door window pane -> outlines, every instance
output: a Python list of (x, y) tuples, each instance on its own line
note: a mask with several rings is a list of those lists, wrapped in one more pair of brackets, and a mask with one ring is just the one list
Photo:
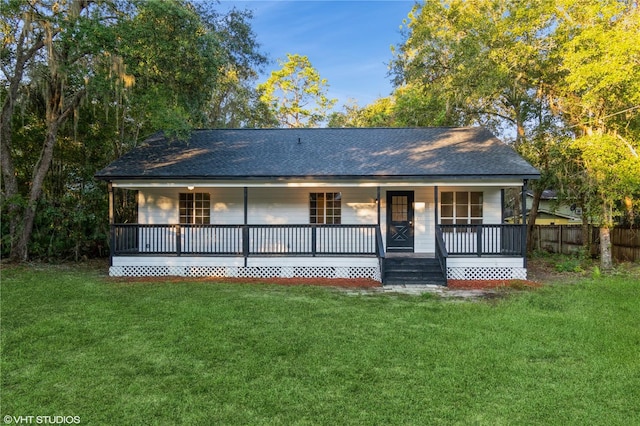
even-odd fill
[(399, 222), (408, 221), (408, 196), (392, 196), (392, 207), (391, 205), (392, 213), (392, 222)]

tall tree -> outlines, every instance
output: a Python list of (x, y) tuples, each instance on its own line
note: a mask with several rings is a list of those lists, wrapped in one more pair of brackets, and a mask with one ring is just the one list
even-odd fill
[[(407, 85), (413, 88), (410, 106), (418, 104), (417, 99), (423, 98), (422, 104), (435, 110), (431, 114), (443, 124), (467, 125), (480, 124), (514, 143), (514, 148), (538, 166), (544, 165), (534, 153), (543, 149), (540, 143), (549, 139), (540, 137), (552, 123), (547, 104), (541, 94), (542, 76), (549, 63), (550, 41), (538, 35), (550, 30), (553, 24), (549, 11), (552, 6), (552, 1), (542, 0), (531, 3), (497, 0), (480, 0), (472, 2), (461, 0), (442, 0), (416, 5), (410, 15), (405, 43), (398, 47), (391, 71), (399, 88)], [(544, 187), (537, 183), (534, 187), (534, 200), (539, 200)], [(547, 180), (548, 171), (542, 168), (543, 181)], [(534, 221), (537, 209), (535, 203), (531, 212)], [(514, 193), (513, 200), (521, 199)]]
[(505, 132), (505, 125), (515, 130), (514, 134), (516, 143), (520, 143), (526, 136), (528, 124), (539, 107), (536, 89), (548, 48), (536, 35), (549, 27), (551, 21), (538, 14), (547, 2), (538, 2), (533, 11), (531, 5), (516, 1), (482, 0), (471, 2), (460, 0), (428, 1), (415, 7), (409, 18), (407, 39), (396, 51), (396, 56), (392, 64), (392, 73), (398, 86), (406, 84), (421, 88), (427, 96), (442, 103), (446, 114), (454, 117), (461, 124), (482, 124), (503, 135), (510, 135), (511, 131)]
[[(207, 123), (207, 110), (213, 92), (218, 89), (225, 69), (231, 68), (247, 75), (256, 73), (248, 68), (264, 62), (247, 21), (249, 15), (235, 11), (220, 16), (206, 4), (192, 4), (183, 0), (157, 1), (99, 1), (71, 0), (62, 2), (2, 0), (2, 70), (4, 74), (2, 96), (2, 207), (3, 221), (2, 252), (17, 261), (28, 257), (28, 245), (34, 222), (46, 223), (46, 217), (36, 221), (39, 203), (50, 207), (52, 219), (66, 204), (43, 199), (42, 194), (51, 185), (45, 195), (62, 200), (64, 196), (82, 187), (91, 192), (91, 208), (99, 209), (96, 184), (85, 185), (95, 170), (135, 145), (139, 137), (161, 129), (180, 134)], [(75, 212), (77, 217), (99, 215), (102, 211)], [(83, 167), (81, 172), (67, 173), (74, 167)], [(77, 182), (78, 176), (83, 176), (81, 184)], [(50, 172), (54, 159), (56, 167)]]
[(226, 60), (220, 71), (220, 77), (213, 88), (208, 105), (205, 109), (206, 114), (205, 127), (229, 128), (250, 127), (273, 127), (279, 125), (270, 108), (261, 99), (261, 94), (254, 85), (258, 77), (258, 72), (266, 63), (266, 59), (263, 55), (258, 53), (259, 46), (248, 22), (252, 17), (250, 12), (233, 9), (223, 20), (218, 19), (216, 29), (222, 42)]
[(211, 98), (206, 111), (205, 127), (222, 128), (255, 128), (276, 127), (279, 123), (268, 105), (261, 100), (261, 93), (253, 85), (256, 79), (252, 76), (243, 76), (234, 66), (227, 66), (221, 72), (221, 77), (211, 94)]
[[(637, 2), (629, 0), (539, 0), (532, 2), (485, 0), (470, 2), (459, 0), (440, 0), (417, 5), (410, 16), (406, 42), (398, 48), (393, 70), (397, 84), (422, 85), (429, 96), (444, 100), (447, 110), (454, 110), (463, 123), (484, 125), (514, 141), (514, 147), (542, 171), (542, 179), (533, 186), (536, 200), (545, 186), (555, 184), (584, 206), (601, 228), (602, 247), (608, 247), (608, 230), (617, 204), (607, 194), (632, 204), (639, 191), (632, 178), (623, 184), (612, 176), (630, 176), (615, 167), (604, 170), (599, 165), (606, 152), (615, 152), (616, 164), (625, 164), (627, 170), (636, 170), (640, 116), (640, 53), (640, 19)], [(602, 251), (603, 267), (610, 266), (610, 253)], [(598, 215), (588, 206), (599, 205)], [(626, 147), (627, 157), (622, 156), (621, 147)], [(571, 169), (574, 178), (562, 172)], [(565, 159), (565, 165), (559, 163), (558, 158)], [(532, 219), (537, 211), (534, 204)]]
[(327, 98), (327, 92), (328, 84), (326, 79), (321, 78), (319, 73), (311, 64), (308, 57), (297, 54), (287, 54), (287, 61), (279, 60), (282, 69), (273, 72), (266, 82), (259, 85), (258, 89), (262, 92), (262, 101), (269, 105), (282, 126), (287, 127), (311, 127), (316, 126), (327, 118), (329, 110), (333, 107), (337, 100)]
[(640, 194), (640, 87), (640, 9), (635, 1), (564, 0), (558, 2), (556, 12), (556, 29), (551, 36), (557, 48), (554, 53), (558, 67), (553, 85), (548, 85), (546, 89), (553, 108), (572, 130), (573, 137), (566, 142), (573, 147), (571, 160), (584, 171), (582, 180), (571, 179), (565, 188), (584, 194), (584, 206), (592, 221), (600, 226), (601, 267), (611, 268), (610, 228), (614, 223), (614, 217), (620, 213), (623, 199), (627, 201), (625, 209), (632, 209)]
[[(1, 12), (6, 17), (2, 53), (2, 69), (10, 88), (4, 93), (2, 119), (2, 156), (4, 195), (8, 207), (11, 224), (10, 229), (11, 259), (24, 261), (28, 256), (27, 250), (35, 216), (37, 202), (41, 195), (44, 182), (52, 161), (59, 129), (76, 111), (86, 92), (86, 81), (94, 56), (100, 52), (100, 46), (90, 40), (89, 34), (103, 23), (110, 4), (97, 5), (84, 1), (76, 0), (65, 3), (31, 2), (5, 2)], [(15, 171), (12, 120), (20, 93), (27, 85), (38, 91), (43, 97), (45, 129), (38, 159), (33, 166), (25, 197), (21, 192), (15, 177)]]
[(454, 126), (459, 124), (459, 118), (454, 117), (452, 111), (448, 111), (446, 106), (445, 101), (428, 92), (424, 92), (422, 86), (404, 85), (395, 89), (391, 96), (377, 99), (369, 105), (360, 107), (355, 103), (344, 106), (343, 111), (331, 113), (328, 127), (411, 127), (444, 126)]

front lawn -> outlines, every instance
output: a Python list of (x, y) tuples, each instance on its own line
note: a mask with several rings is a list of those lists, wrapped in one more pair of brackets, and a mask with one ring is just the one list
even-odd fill
[(11, 416), (73, 416), (83, 424), (467, 424), (586, 424), (619, 425), (640, 424), (640, 282), (629, 275), (589, 278), (573, 285), (547, 285), (540, 289), (515, 292), (504, 298), (481, 301), (461, 301), (425, 296), (355, 294), (325, 287), (226, 284), (201, 282), (129, 283), (109, 281), (96, 270), (67, 267), (3, 267), (1, 289), (1, 415), (5, 422)]

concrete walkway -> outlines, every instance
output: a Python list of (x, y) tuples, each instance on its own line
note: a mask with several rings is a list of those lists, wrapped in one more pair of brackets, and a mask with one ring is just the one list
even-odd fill
[(441, 297), (448, 298), (469, 299), (488, 298), (495, 297), (497, 291), (491, 290), (458, 290), (438, 285), (385, 285), (387, 286), (359, 289), (345, 289), (351, 294), (405, 294), (418, 296), (427, 293), (435, 294)]

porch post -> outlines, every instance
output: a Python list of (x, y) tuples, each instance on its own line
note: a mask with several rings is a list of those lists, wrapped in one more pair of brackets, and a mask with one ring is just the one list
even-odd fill
[(244, 187), (244, 193), (243, 198), (244, 208), (243, 231), (242, 233), (243, 243), (244, 267), (247, 267), (249, 251), (249, 239), (248, 216), (248, 187)]
[(381, 190), (379, 185), (377, 188), (377, 193), (376, 197), (377, 203), (377, 223), (379, 227), (381, 224)]
[(526, 268), (527, 266), (527, 221), (526, 198), (526, 188), (528, 180), (524, 179), (523, 181), (521, 205), (522, 219), (522, 226), (521, 233), (522, 231), (521, 245), (522, 243), (521, 251), (523, 258), (523, 267)]
[(107, 186), (108, 196), (108, 210), (109, 232), (109, 248), (110, 252), (109, 261), (109, 266), (113, 266), (113, 258), (115, 251), (115, 244), (114, 209), (114, 202), (113, 187), (111, 182), (108, 182)]
[(438, 201), (439, 203), (438, 194), (438, 185), (434, 186), (434, 208), (435, 222), (435, 226), (438, 226), (439, 217), (438, 210)]

